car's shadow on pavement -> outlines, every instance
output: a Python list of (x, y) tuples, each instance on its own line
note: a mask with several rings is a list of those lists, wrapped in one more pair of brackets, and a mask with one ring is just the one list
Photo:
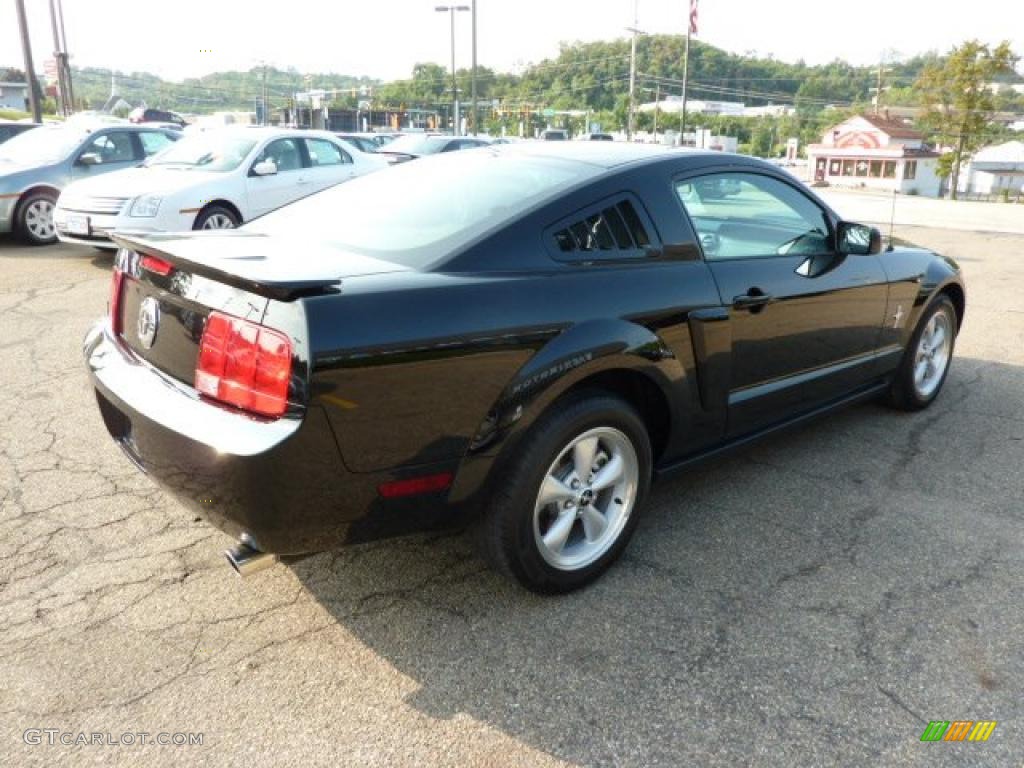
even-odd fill
[(57, 243), (49, 245), (29, 245), (13, 234), (0, 234), (0, 259), (32, 260), (89, 262), (98, 268), (109, 270), (113, 263), (115, 251), (88, 246)]
[(467, 715), (557, 758), (587, 765), (751, 764), (752, 756), (771, 744), (787, 764), (882, 764), (908, 759), (929, 719), (1020, 716), (1024, 661), (1005, 644), (1022, 633), (1021, 588), (1024, 424), (1017, 405), (1024, 390), (1024, 368), (958, 357), (945, 390), (931, 410), (907, 415), (871, 403), (846, 410), (656, 486), (625, 557), (593, 587), (568, 596), (544, 598), (529, 594), (485, 569), (465, 535), (411, 537), (320, 555), (290, 566), (308, 590), (342, 626), (419, 686), (408, 701), (432, 719)]

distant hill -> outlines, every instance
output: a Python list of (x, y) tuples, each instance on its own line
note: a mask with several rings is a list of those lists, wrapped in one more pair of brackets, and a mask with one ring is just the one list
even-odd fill
[[(219, 72), (178, 82), (166, 81), (156, 75), (143, 72), (113, 73), (118, 94), (134, 106), (145, 100), (147, 106), (183, 112), (206, 113), (221, 110), (254, 110), (254, 103), (261, 98), (263, 83), (263, 69), (258, 67), (245, 72)], [(320, 74), (304, 75), (293, 69), (283, 70), (267, 67), (268, 102), (276, 108), (284, 105), (293, 93), (311, 88), (346, 89), (377, 86), (380, 82), (368, 78), (334, 74)], [(111, 70), (87, 67), (72, 70), (76, 100), (87, 99), (91, 108), (100, 108), (111, 94)]]
[[(761, 57), (733, 54), (694, 39), (691, 49), (688, 94), (695, 99), (743, 102), (750, 105), (795, 104), (803, 114), (814, 114), (829, 106), (860, 109), (871, 102), (878, 78), (877, 66), (854, 66), (842, 61), (816, 66)], [(477, 74), (480, 99), (498, 99), (514, 108), (515, 104), (621, 113), (628, 95), (629, 39), (611, 41), (563, 44), (558, 56), (530, 65), (519, 74), (499, 73), (482, 67)], [(267, 67), (267, 88), (272, 109), (286, 106), (293, 93), (311, 88), (340, 91), (345, 105), (354, 108), (359, 89), (371, 88), (375, 106), (435, 108), (450, 102), (450, 73), (439, 64), (417, 64), (409, 80), (385, 83), (369, 78), (333, 73), (305, 75), (292, 68), (285, 70)], [(115, 73), (118, 93), (128, 102), (185, 112), (204, 113), (219, 110), (252, 110), (262, 91), (262, 67), (242, 72), (220, 72), (179, 82), (165, 81), (157, 75), (143, 72)], [(656, 94), (679, 94), (683, 72), (684, 39), (680, 36), (652, 35), (638, 38), (637, 79), (640, 101), (652, 101)], [(925, 65), (939, 56), (935, 52), (888, 64), (883, 74), (884, 102), (888, 105), (915, 105), (915, 95), (910, 87)], [(76, 96), (97, 109), (111, 94), (111, 71), (87, 66), (73, 71)], [(468, 98), (469, 71), (459, 70), (459, 87)], [(1024, 109), (1024, 100), (1008, 96), (1004, 109)], [(1010, 76), (1009, 81), (1024, 82), (1024, 78)]]

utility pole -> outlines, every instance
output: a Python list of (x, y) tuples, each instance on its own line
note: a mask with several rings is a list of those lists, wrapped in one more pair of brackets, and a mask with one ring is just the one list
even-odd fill
[(36, 82), (32, 57), (30, 40), (24, 6), (24, 0), (15, 0), (22, 46), (25, 72), (29, 95), (30, 106), (34, 122), (42, 123), (41, 106), (36, 91)]
[(680, 124), (680, 147), (685, 146), (685, 138), (687, 115), (687, 95), (688, 73), (688, 65), (690, 50), (691, 33), (692, 29), (690, 22), (688, 22), (684, 56), (684, 62), (682, 86), (681, 101)]
[(70, 92), (70, 73), (67, 61), (66, 48), (59, 33), (55, 0), (49, 0), (52, 33), (54, 42), (53, 56), (57, 72), (58, 106), (59, 113), (68, 117), (73, 111), (73, 98)]
[(638, 28), (638, 4), (639, 0), (634, 0), (634, 19), (633, 26), (627, 30), (632, 32), (631, 43), (630, 65), (629, 88), (629, 101), (627, 121), (627, 142), (632, 141), (634, 129), (635, 113), (635, 92), (636, 70), (636, 56)]
[(268, 95), (267, 84), (267, 65), (265, 61), (262, 64), (262, 123), (264, 126), (268, 125), (268, 110), (267, 99)]
[(74, 113), (74, 96), (72, 78), (70, 67), (68, 49), (63, 16), (62, 0), (56, 0), (58, 20), (61, 44), (60, 49), (63, 55), (64, 77), (67, 89), (67, 101), (70, 105), (70, 110), (68, 114)]
[(874, 115), (877, 116), (882, 113), (882, 106), (881, 102), (883, 89), (883, 79), (884, 73), (892, 71), (892, 68), (885, 66), (886, 62), (896, 60), (897, 53), (891, 49), (886, 49), (880, 55), (877, 73), (877, 82), (875, 90), (874, 109)]
[(477, 5), (476, 0), (472, 0), (471, 4), (472, 14), (472, 58), (471, 81), (471, 95), (473, 104), (472, 109), (472, 132), (475, 137), (478, 133), (478, 122), (479, 116), (477, 100), (478, 96), (477, 91)]
[(660, 81), (656, 83), (656, 93), (654, 114), (653, 121), (653, 130), (655, 142), (657, 143), (658, 123), (658, 116), (660, 101)]
[(881, 93), (882, 85), (882, 75), (883, 65), (880, 58), (877, 71), (877, 80), (874, 109), (874, 115), (878, 116), (880, 112)]

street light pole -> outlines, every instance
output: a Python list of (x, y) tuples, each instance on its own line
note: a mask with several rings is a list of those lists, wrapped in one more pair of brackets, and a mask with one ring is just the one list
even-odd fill
[(477, 23), (476, 0), (472, 0), (471, 4), (472, 10), (472, 58), (471, 81), (472, 113), (472, 132), (475, 137), (478, 133), (478, 122), (479, 116), (477, 100)]
[(455, 57), (455, 13), (458, 11), (471, 11), (470, 6), (462, 5), (440, 5), (435, 7), (435, 11), (440, 12), (446, 12), (450, 14), (451, 40), (452, 97), (453, 108), (452, 113), (453, 135), (457, 136), (460, 135), (459, 118), (459, 110), (457, 88), (457, 79)]

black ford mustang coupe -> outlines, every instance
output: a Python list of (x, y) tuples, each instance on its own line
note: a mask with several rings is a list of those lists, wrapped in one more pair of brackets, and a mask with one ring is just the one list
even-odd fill
[(536, 592), (566, 591), (594, 580), (625, 549), (653, 477), (842, 404), (879, 395), (910, 411), (928, 406), (942, 388), (966, 305), (958, 265), (925, 249), (882, 247), (878, 230), (844, 221), (791, 176), (763, 162), (734, 155), (590, 142), (519, 144), (448, 154), (365, 176), (281, 209), (234, 231), (119, 236), (108, 316), (88, 333), (84, 350), (105, 426), (132, 461), (189, 506), (241, 541), (227, 556), (242, 574), (274, 560), (406, 531), (472, 514), (484, 554), (497, 568)]

